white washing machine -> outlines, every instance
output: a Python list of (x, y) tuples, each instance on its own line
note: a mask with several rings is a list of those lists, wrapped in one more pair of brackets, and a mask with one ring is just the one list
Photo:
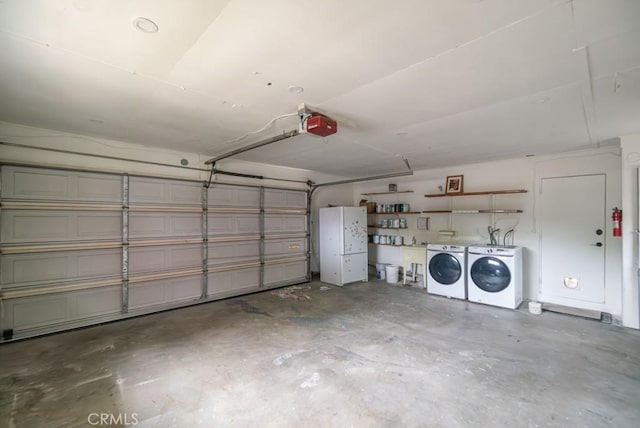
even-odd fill
[(462, 245), (442, 244), (427, 244), (427, 273), (426, 284), (428, 293), (461, 299), (467, 299), (466, 269), (467, 251), (467, 247)]
[(468, 267), (467, 271), (468, 293), (468, 300), (500, 307), (515, 309), (521, 304), (523, 292), (522, 273), (522, 247), (512, 246), (469, 246), (468, 251)]

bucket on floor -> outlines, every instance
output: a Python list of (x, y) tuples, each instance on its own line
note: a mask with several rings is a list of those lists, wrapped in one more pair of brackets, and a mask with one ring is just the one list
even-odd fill
[(399, 282), (399, 266), (395, 265), (388, 265), (385, 267), (386, 275), (386, 282), (391, 283), (395, 283)]
[(386, 278), (385, 271), (385, 267), (389, 264), (385, 263), (377, 263), (376, 266), (376, 279), (381, 280), (385, 280)]
[(540, 315), (542, 312), (542, 305), (540, 302), (530, 301), (528, 304), (529, 312), (533, 314)]

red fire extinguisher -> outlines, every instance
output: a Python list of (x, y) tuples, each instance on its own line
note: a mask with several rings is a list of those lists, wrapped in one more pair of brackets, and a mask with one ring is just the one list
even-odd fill
[(616, 237), (620, 237), (621, 235), (622, 217), (622, 211), (616, 207), (613, 210), (612, 216), (613, 224), (613, 236)]

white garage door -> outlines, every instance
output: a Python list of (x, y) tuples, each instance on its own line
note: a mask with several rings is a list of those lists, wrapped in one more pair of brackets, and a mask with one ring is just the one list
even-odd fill
[(208, 190), (199, 182), (3, 165), (1, 170), (0, 253), (0, 297), (3, 309), (0, 324), (3, 341), (32, 336), (271, 288), (308, 281), (308, 222), (307, 191), (212, 183)]

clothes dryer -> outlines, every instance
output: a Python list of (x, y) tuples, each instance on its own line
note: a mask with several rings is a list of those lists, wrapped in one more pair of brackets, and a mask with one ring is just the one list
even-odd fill
[(468, 300), (495, 306), (514, 309), (522, 303), (523, 288), (522, 277), (523, 251), (522, 247), (512, 246), (469, 246), (468, 251), (468, 267), (467, 272)]
[(466, 270), (467, 247), (462, 245), (443, 244), (427, 244), (427, 277), (426, 281), (428, 294), (435, 294), (460, 299), (467, 299)]

